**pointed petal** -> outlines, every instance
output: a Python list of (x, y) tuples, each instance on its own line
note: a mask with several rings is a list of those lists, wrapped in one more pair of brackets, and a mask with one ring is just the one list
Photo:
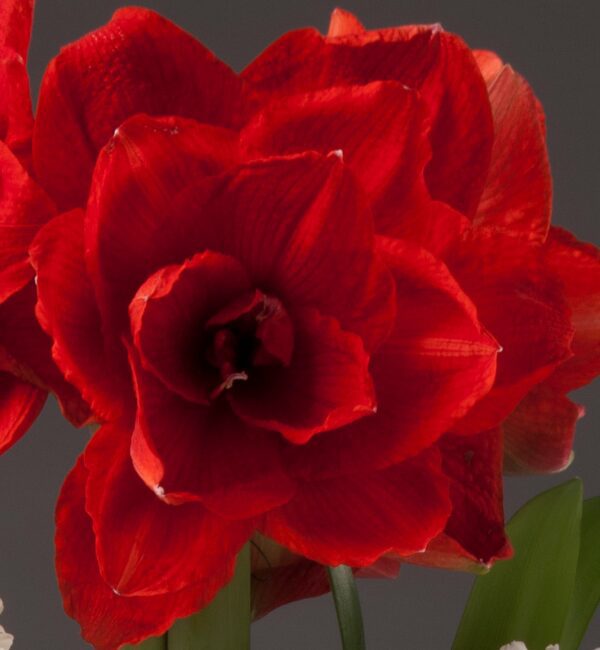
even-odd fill
[(294, 351), (290, 366), (255, 368), (247, 381), (234, 385), (229, 395), (230, 402), (235, 412), (249, 424), (280, 433), (294, 444), (304, 444), (314, 435), (341, 427), (362, 417), (372, 415), (376, 409), (375, 396), (369, 369), (369, 359), (360, 337), (342, 330), (335, 319), (322, 316), (318, 311), (309, 309), (294, 313)]
[(54, 213), (53, 205), (44, 192), (40, 189), (7, 146), (0, 142), (0, 176), (1, 180), (0, 203), (0, 302), (24, 286), (34, 275), (28, 259), (28, 248), (37, 231)]
[(480, 320), (502, 346), (502, 350), (498, 357), (498, 370), (495, 384), (490, 393), (473, 408), (458, 426), (462, 433), (476, 432), (497, 426), (518, 404), (531, 388), (547, 377), (560, 364), (571, 356), (571, 342), (573, 335), (569, 311), (560, 282), (545, 262), (543, 247), (534, 246), (527, 238), (508, 237), (492, 230), (479, 229), (472, 237), (466, 239), (449, 263), (450, 268), (464, 290), (477, 306)]
[(138, 398), (138, 414), (131, 447), (131, 453), (136, 470), (149, 487), (160, 492), (168, 502), (177, 503), (198, 501), (217, 514), (235, 519), (252, 517), (289, 500), (295, 491), (295, 483), (288, 475), (283, 464), (281, 451), (284, 443), (277, 434), (250, 427), (233, 416), (225, 405), (203, 406), (186, 401), (169, 392), (159, 381), (143, 370), (133, 357)]
[[(549, 228), (552, 198), (552, 183), (545, 138), (545, 120), (541, 106), (527, 82), (509, 66), (505, 65), (492, 74), (493, 64), (490, 60), (490, 53), (485, 52), (481, 57), (481, 66), (488, 75), (487, 84), (494, 121), (495, 135), (489, 174), (474, 222), (509, 232), (521, 232), (538, 241), (544, 241)], [(476, 57), (479, 63), (480, 56), (477, 52)]]
[(115, 418), (131, 409), (133, 404), (133, 395), (125, 357), (120, 360), (115, 353), (106, 353), (102, 335), (100, 317), (95, 301), (94, 291), (88, 276), (84, 258), (83, 225), (83, 213), (79, 209), (56, 217), (39, 231), (31, 250), (31, 259), (37, 273), (37, 316), (42, 326), (52, 340), (52, 356), (65, 377), (77, 387), (98, 419)]
[[(122, 125), (99, 158), (86, 217), (85, 238), (91, 278), (97, 293), (103, 318), (109, 331), (114, 334), (122, 333), (128, 327), (127, 308), (136, 291), (151, 274), (167, 264), (180, 262), (202, 249), (192, 249), (184, 220), (180, 229), (173, 228), (171, 205), (176, 195), (194, 179), (219, 172), (233, 165), (237, 150), (237, 137), (233, 132), (178, 118), (152, 118), (138, 115)], [(122, 218), (123, 213), (128, 215), (127, 221)]]
[(387, 81), (355, 86), (341, 86), (286, 98), (272, 103), (260, 112), (245, 128), (241, 136), (242, 143), (252, 152), (257, 151), (264, 156), (299, 153), (311, 149), (325, 154), (336, 151), (355, 175), (368, 197), (373, 210), (376, 232), (421, 241), (429, 248), (443, 248), (437, 241), (459, 233), (466, 219), (444, 204), (432, 199), (425, 182), (424, 171), (431, 158), (429, 139), (429, 120), (426, 107), (417, 93), (400, 83)]
[(452, 502), (452, 513), (442, 535), (432, 541), (425, 552), (408, 559), (414, 563), (467, 570), (483, 570), (492, 565), (495, 560), (509, 558), (512, 553), (504, 528), (502, 469), (503, 458), (502, 435), (498, 428), (471, 436), (446, 435), (439, 443), (443, 461), (443, 470), (450, 480), (450, 494)]
[(450, 513), (447, 480), (442, 474), (438, 455), (432, 449), (415, 458), (376, 473), (353, 474), (347, 477), (303, 484), (295, 497), (287, 504), (267, 513), (262, 533), (295, 552), (326, 565), (348, 564), (352, 566), (363, 566), (371, 564), (383, 554), (392, 550), (402, 555), (409, 555), (420, 550), (443, 529)]
[(344, 36), (352, 34), (357, 34), (362, 33), (366, 30), (356, 16), (349, 12), (339, 8), (335, 8), (331, 14), (328, 32), (328, 37)]
[(0, 9), (0, 46), (4, 46), (13, 50), (25, 60), (26, 60), (29, 47), (33, 14), (33, 10), (34, 0), (3, 0)]
[(40, 412), (45, 402), (47, 393), (34, 385), (19, 379), (6, 372), (0, 371), (0, 454), (5, 452), (25, 434)]
[(288, 460), (295, 473), (308, 477), (328, 477), (382, 467), (399, 462), (419, 452), (433, 443), (486, 394), (494, 382), (498, 344), (481, 328), (474, 307), (443, 264), (423, 250), (402, 241), (382, 241), (388, 263), (393, 271), (397, 286), (397, 316), (395, 326), (389, 338), (374, 355), (371, 366), (377, 400), (377, 413), (345, 428), (318, 436), (305, 445), (289, 449)]
[(469, 217), (475, 213), (485, 183), (493, 140), (493, 123), (485, 84), (471, 51), (460, 38), (445, 32), (439, 27), (418, 26), (397, 28), (331, 38), (323, 37), (313, 30), (301, 30), (285, 35), (268, 48), (241, 74), (255, 91), (269, 96), (286, 95), (337, 86), (362, 84), (382, 80), (397, 81), (419, 91), (427, 106), (431, 119), (431, 137), (433, 156), (426, 173), (427, 181), (433, 197), (447, 203)]
[(229, 575), (237, 553), (250, 536), (253, 525), (251, 521), (229, 522), (211, 513), (198, 503), (193, 503), (175, 506), (166, 503), (145, 485), (134, 470), (129, 453), (130, 431), (122, 424), (103, 425), (95, 435), (85, 451), (84, 460), (88, 473), (86, 492), (86, 509), (93, 522), (96, 539), (96, 551), (101, 574), (111, 587), (125, 595), (148, 596), (177, 591), (211, 579), (213, 574)]
[(562, 471), (568, 467), (573, 458), (572, 449), (576, 423), (584, 413), (584, 409), (548, 386), (547, 382), (544, 382), (530, 392), (507, 419), (503, 426), (505, 441), (505, 469), (513, 473), (550, 473)]
[(84, 499), (87, 472), (81, 458), (65, 481), (59, 497), (56, 514), (56, 568), (65, 611), (81, 625), (83, 637), (98, 650), (114, 650), (127, 643), (136, 644), (152, 636), (159, 636), (168, 630), (176, 619), (191, 615), (209, 603), (219, 590), (233, 575), (233, 562), (225, 567), (213, 567), (214, 571), (208, 579), (187, 589), (168, 594), (145, 597), (126, 597), (117, 595), (100, 575), (94, 549), (95, 543), (91, 520), (86, 512)]
[(36, 170), (44, 186), (64, 209), (84, 206), (95, 160), (100, 149), (108, 142), (116, 128), (128, 118), (138, 113), (153, 115), (176, 115), (222, 126), (232, 126), (238, 118), (240, 82), (235, 74), (194, 38), (154, 12), (134, 7), (119, 10), (108, 24), (66, 47), (50, 64), (42, 83), (34, 137), (34, 161)]
[[(206, 248), (230, 255), (242, 263), (254, 285), (297, 310), (308, 305), (339, 320), (343, 328), (361, 335), (369, 352), (389, 333), (393, 311), (393, 287), (389, 273), (375, 254), (371, 215), (368, 206), (344, 164), (334, 155), (323, 157), (313, 152), (301, 155), (263, 160), (241, 166), (212, 185), (193, 186), (183, 193), (173, 208), (173, 218), (180, 223), (189, 223), (187, 246), (194, 252)], [(182, 251), (183, 258), (190, 255)]]
[(0, 350), (12, 358), (12, 372), (17, 376), (57, 395), (64, 414), (76, 427), (88, 421), (90, 414), (88, 407), (77, 390), (65, 379), (52, 360), (50, 339), (41, 328), (35, 316), (36, 290), (32, 280), (26, 286), (0, 305)]

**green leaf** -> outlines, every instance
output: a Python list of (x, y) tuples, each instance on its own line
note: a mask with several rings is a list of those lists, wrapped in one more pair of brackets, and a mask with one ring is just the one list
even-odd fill
[(328, 567), (329, 579), (335, 604), (340, 632), (342, 640), (343, 650), (365, 650), (365, 640), (361, 609), (357, 590), (352, 569), (344, 564), (337, 567)]
[(560, 650), (577, 650), (588, 626), (600, 601), (600, 497), (584, 501), (581, 528), (581, 537), (579, 558), (572, 601), (560, 642)]
[(533, 498), (513, 517), (507, 529), (515, 550), (514, 558), (498, 564), (486, 575), (476, 579), (453, 645), (453, 650), (498, 650), (502, 645), (517, 640), (525, 642), (529, 650), (544, 650), (547, 645), (559, 642), (573, 591), (579, 551), (582, 504), (582, 484), (577, 478)]
[(134, 646), (128, 645), (124, 646), (122, 650), (167, 650), (167, 639), (166, 635), (163, 636), (150, 638), (140, 644)]
[(250, 650), (250, 623), (251, 619), (250, 602), (250, 547), (248, 543), (238, 556), (235, 575), (229, 584), (224, 587), (207, 607), (191, 617), (177, 621), (168, 633), (168, 650)]

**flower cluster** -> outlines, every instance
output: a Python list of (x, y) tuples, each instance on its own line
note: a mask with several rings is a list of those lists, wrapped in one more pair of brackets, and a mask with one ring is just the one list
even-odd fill
[[(7, 380), (34, 395), (35, 407), (19, 402), (21, 421), (4, 439), (14, 441), (35, 415), (47, 388), (57, 393), (73, 422), (97, 421), (101, 425), (63, 487), (57, 510), (57, 570), (67, 612), (80, 622), (85, 638), (100, 650), (111, 650), (166, 631), (174, 620), (202, 608), (230, 578), (238, 550), (253, 536), (272, 580), (256, 583), (255, 613), (325, 589), (322, 565), (348, 564), (368, 572), (399, 560), (456, 568), (485, 567), (510, 555), (502, 509), (502, 471), (557, 472), (570, 462), (573, 431), (581, 410), (565, 394), (589, 381), (599, 370), (600, 259), (597, 250), (550, 226), (551, 186), (542, 109), (525, 80), (491, 52), (474, 51), (438, 26), (411, 26), (367, 32), (351, 14), (336, 10), (326, 37), (309, 28), (282, 36), (238, 76), (193, 38), (151, 10), (119, 10), (107, 25), (64, 48), (46, 70), (32, 124), (23, 69), (32, 6), (13, 0), (0, 13), (3, 48), (18, 47), (3, 64), (0, 83), (21, 98), (1, 106), (3, 202), (0, 223), (15, 239), (0, 251), (1, 311), (21, 302), (32, 328), (10, 327), (6, 358), (35, 348), (35, 359), (6, 366)], [(15, 340), (35, 330), (39, 345)], [(42, 329), (33, 323), (33, 300)]]

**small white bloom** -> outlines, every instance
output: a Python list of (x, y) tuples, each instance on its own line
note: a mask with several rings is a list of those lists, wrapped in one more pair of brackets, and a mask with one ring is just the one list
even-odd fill
[[(14, 638), (13, 636), (5, 632), (3, 627), (0, 625), (0, 650), (9, 650), (12, 646)], [(3, 603), (0, 598), (0, 615), (3, 611)]]

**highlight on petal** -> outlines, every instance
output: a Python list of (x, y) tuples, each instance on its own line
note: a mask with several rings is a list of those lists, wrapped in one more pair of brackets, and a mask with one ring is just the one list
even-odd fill
[(403, 556), (421, 551), (437, 535), (442, 531), (450, 513), (447, 478), (442, 473), (436, 449), (431, 449), (412, 459), (378, 472), (353, 474), (347, 477), (304, 483), (290, 502), (266, 514), (261, 532), (294, 552), (326, 565), (348, 564), (356, 567), (370, 565), (382, 555), (392, 551)]
[(8, 449), (24, 435), (39, 414), (46, 400), (47, 392), (25, 381), (19, 379), (9, 373), (0, 371), (0, 455)]
[(117, 128), (128, 118), (138, 113), (153, 115), (175, 115), (221, 126), (233, 126), (238, 121), (240, 82), (235, 74), (194, 38), (164, 18), (147, 9), (131, 7), (118, 10), (109, 23), (66, 47), (50, 64), (42, 82), (33, 143), (35, 169), (44, 186), (64, 210), (84, 206), (95, 160), (99, 151), (109, 140)]
[(189, 588), (167, 594), (146, 597), (138, 596), (125, 597), (118, 594), (101, 578), (95, 553), (95, 543), (91, 520), (85, 510), (85, 492), (88, 473), (81, 458), (64, 482), (59, 498), (56, 513), (56, 568), (65, 611), (81, 625), (83, 638), (99, 650), (113, 650), (125, 644), (136, 644), (152, 636), (159, 636), (169, 629), (176, 619), (191, 615), (209, 603), (221, 587), (232, 578), (234, 566), (233, 561), (224, 566), (213, 566), (209, 577)]
[(488, 52), (474, 53), (486, 79), (494, 121), (495, 135), (491, 158), (490, 169), (474, 223), (493, 227), (503, 231), (523, 233), (540, 243), (546, 239), (550, 222), (552, 195), (552, 184), (546, 144), (545, 121), (542, 107), (527, 82), (509, 66), (493, 60), (493, 54)]
[(179, 591), (205, 581), (210, 583), (216, 575), (228, 574), (237, 554), (250, 535), (253, 525), (251, 521), (230, 522), (211, 513), (197, 502), (176, 506), (168, 504), (145, 486), (134, 470), (129, 453), (130, 432), (125, 423), (105, 425), (95, 434), (84, 454), (84, 462), (88, 472), (86, 488), (86, 511), (92, 519), (96, 540), (96, 551), (100, 572), (109, 585), (123, 595), (149, 596)]

